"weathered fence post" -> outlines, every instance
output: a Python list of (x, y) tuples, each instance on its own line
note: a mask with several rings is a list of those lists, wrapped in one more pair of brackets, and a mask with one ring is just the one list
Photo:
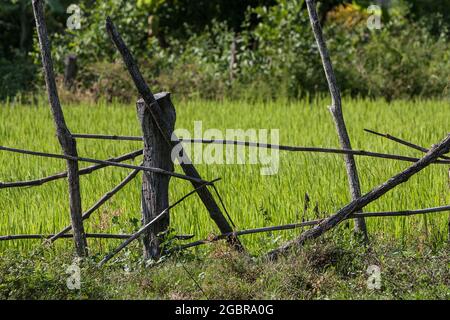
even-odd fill
[[(76, 142), (66, 125), (63, 112), (60, 103), (53, 69), (53, 65), (50, 42), (44, 18), (44, 0), (33, 0), (32, 2), (39, 42), (46, 85), (47, 86), (48, 96), (56, 129), (56, 133), (64, 155), (68, 156), (77, 157), (77, 153)], [(67, 160), (67, 173), (69, 188), (69, 195), (71, 222), (74, 234), (74, 240), (76, 249), (78, 256), (82, 257), (87, 255), (87, 245), (84, 227), (82, 220), (82, 209), (80, 192), (78, 160)]]
[[(137, 101), (137, 113), (143, 132), (144, 150), (143, 166), (155, 167), (170, 171), (174, 170), (173, 163), (171, 157), (171, 148), (166, 142), (158, 127), (153, 119), (150, 111), (147, 107), (143, 99)], [(169, 206), (169, 199), (168, 192), (170, 176), (148, 172), (144, 172), (142, 184), (142, 224), (145, 225), (155, 218), (157, 215)], [(169, 210), (165, 215), (145, 232), (143, 238), (145, 259), (158, 259), (161, 253), (161, 243), (164, 237), (160, 234), (168, 230), (170, 219)], [(173, 133), (176, 117), (175, 108), (170, 101), (170, 93), (159, 93), (154, 96), (161, 108), (163, 120), (166, 122), (170, 130), (169, 135)]]
[[(153, 118), (163, 136), (170, 148), (174, 147), (180, 143), (179, 139), (175, 137), (172, 142), (170, 135), (167, 135), (168, 130), (167, 126), (161, 119), (161, 111), (158, 102), (154, 97), (149, 87), (145, 81), (131, 53), (124, 42), (111, 19), (108, 17), (106, 20), (106, 29), (116, 47), (120, 53), (138, 91), (141, 95), (143, 99), (149, 106), (153, 106), (150, 110)], [(219, 228), (222, 233), (226, 233), (233, 232), (233, 228), (227, 220), (218, 205), (210, 191), (206, 188), (199, 188), (201, 184), (191, 181), (204, 205), (208, 211), (210, 216)], [(182, 162), (180, 165), (186, 175), (190, 177), (194, 177), (200, 179), (200, 175), (192, 163)], [(246, 252), (238, 238), (232, 235), (228, 238), (228, 242), (232, 244), (239, 251)]]
[[(345, 123), (342, 111), (340, 91), (338, 87), (332, 64), (317, 13), (314, 0), (306, 0), (307, 7), (313, 32), (318, 46), (330, 92), (332, 99), (332, 104), (329, 108), (333, 118), (342, 149), (351, 150), (352, 148), (350, 140)], [(355, 160), (353, 155), (344, 155), (344, 158), (347, 174), (351, 197), (355, 200), (361, 197), (361, 190), (358, 172)], [(355, 231), (363, 235), (363, 236), (367, 242), (368, 239), (366, 224), (364, 218), (355, 218)]]

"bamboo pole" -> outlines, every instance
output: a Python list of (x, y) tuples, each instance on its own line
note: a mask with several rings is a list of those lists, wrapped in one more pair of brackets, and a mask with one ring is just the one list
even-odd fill
[[(54, 236), (53, 234), (46, 235), (40, 234), (23, 234), (21, 235), (12, 235), (0, 236), (0, 241), (26, 240), (31, 240), (36, 239), (45, 240), (50, 238)], [(130, 235), (124, 234), (112, 234), (92, 233), (86, 233), (86, 238), (91, 238), (114, 239), (127, 239), (131, 236)], [(65, 235), (61, 235), (61, 238), (67, 239), (68, 238), (73, 238), (73, 234), (63, 234)]]
[[(44, 74), (49, 100), (56, 129), (56, 133), (63, 152), (67, 156), (78, 157), (76, 143), (67, 127), (59, 100), (53, 68), (53, 64), (51, 54), (51, 46), (44, 17), (44, 1), (40, 0), (33, 0), (32, 3), (34, 13), (43, 65)], [(84, 228), (81, 218), (82, 208), (78, 170), (78, 161), (75, 159), (67, 159), (67, 165), (69, 192), (70, 212), (72, 227), (74, 231), (74, 239), (76, 251), (79, 257), (87, 256), (88, 252)]]
[[(386, 138), (390, 140), (398, 143), (411, 148), (422, 152), (425, 153), (429, 151), (429, 149), (423, 147), (418, 145), (402, 139), (391, 135), (390, 134), (386, 134), (380, 133), (369, 129), (365, 129), (363, 130), (367, 132), (376, 135)], [(446, 156), (441, 156), (440, 158), (448, 160), (450, 160), (450, 157)]]
[[(379, 133), (375, 131), (367, 129), (363, 129), (367, 132), (370, 133), (386, 138), (390, 140), (401, 144), (417, 150), (425, 153), (429, 151), (429, 150), (423, 147), (410, 142), (393, 136), (389, 134), (385, 134)], [(450, 243), (450, 215), (449, 213), (448, 224), (448, 243)], [(450, 157), (446, 156), (445, 157), (444, 155), (440, 157), (443, 159), (450, 159)], [(450, 168), (449, 170), (449, 188), (450, 186)]]
[[(355, 214), (351, 214), (347, 219), (363, 217), (365, 218), (376, 217), (387, 217), (408, 216), (444, 212), (450, 210), (450, 206), (443, 206), (437, 207), (423, 209), (392, 212), (370, 212)], [(318, 219), (303, 222), (276, 226), (264, 227), (252, 229), (236, 231), (234, 232), (236, 236), (240, 236), (261, 233), (267, 232), (288, 230), (317, 225), (325, 219)], [(195, 241), (175, 248), (169, 252), (184, 250), (201, 245), (218, 241), (223, 239), (230, 235), (222, 234), (208, 239)]]
[[(21, 234), (19, 235), (6, 235), (0, 236), (0, 241), (28, 240), (45, 240), (49, 239), (55, 235), (51, 234), (46, 235), (42, 234)], [(128, 234), (114, 234), (92, 233), (86, 233), (86, 237), (89, 238), (113, 239), (127, 239), (132, 236)], [(175, 235), (174, 238), (178, 240), (188, 240), (194, 237), (193, 235)], [(72, 238), (74, 234), (65, 234), (61, 235), (61, 239), (65, 239)]]

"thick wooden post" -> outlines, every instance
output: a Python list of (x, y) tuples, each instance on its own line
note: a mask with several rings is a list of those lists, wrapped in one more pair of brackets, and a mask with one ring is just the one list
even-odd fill
[[(131, 53), (124, 42), (111, 19), (108, 16), (106, 23), (106, 29), (121, 55), (126, 66), (133, 80), (138, 91), (147, 105), (153, 107), (149, 109), (156, 124), (170, 148), (177, 146), (180, 142), (178, 138), (167, 134), (168, 130), (167, 125), (162, 119), (159, 102), (154, 96), (144, 79)], [(233, 229), (223, 214), (213, 196), (207, 188), (199, 188), (201, 184), (191, 181), (199, 196), (208, 211), (210, 216), (214, 221), (222, 233), (232, 233)], [(187, 161), (180, 164), (186, 176), (194, 177), (200, 179), (200, 175), (192, 163)], [(227, 240), (238, 250), (244, 252), (245, 250), (237, 237), (231, 235)]]
[[(53, 68), (50, 42), (44, 18), (44, 0), (33, 0), (32, 2), (35, 18), (41, 54), (46, 85), (47, 86), (48, 96), (56, 129), (56, 133), (64, 155), (68, 156), (77, 157), (78, 155), (75, 141), (66, 125), (63, 112), (60, 104)], [(87, 243), (82, 218), (82, 211), (79, 180), (78, 165), (78, 161), (74, 160), (67, 160), (67, 171), (69, 190), (70, 213), (75, 245), (78, 256), (82, 257), (87, 255)]]
[[(169, 171), (173, 171), (174, 167), (171, 157), (171, 149), (161, 133), (143, 99), (137, 101), (137, 113), (143, 131), (144, 151), (143, 165), (147, 166), (160, 168)], [(159, 214), (169, 206), (169, 197), (168, 192), (170, 176), (148, 172), (144, 172), (142, 184), (142, 224), (145, 225), (155, 218)], [(170, 220), (169, 211), (167, 211), (165, 215), (145, 232), (143, 237), (144, 247), (144, 259), (159, 259), (161, 252), (161, 243), (164, 237), (160, 235), (168, 229)], [(168, 134), (172, 134), (175, 125), (176, 115), (175, 109), (170, 101), (170, 94), (166, 93), (161, 93), (154, 96), (159, 103), (162, 113), (163, 119), (169, 128)]]

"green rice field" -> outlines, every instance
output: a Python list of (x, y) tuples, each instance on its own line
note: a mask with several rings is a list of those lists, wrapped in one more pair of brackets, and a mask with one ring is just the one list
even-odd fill
[[(237, 230), (290, 223), (326, 216), (344, 206), (349, 200), (345, 168), (341, 155), (280, 151), (279, 173), (271, 176), (260, 175), (261, 165), (248, 164), (196, 165), (204, 179), (223, 178), (217, 185)], [(203, 128), (278, 129), (280, 134), (280, 144), (302, 146), (339, 147), (333, 122), (327, 109), (328, 99), (317, 98), (312, 101), (251, 103), (246, 102), (176, 101), (177, 114), (176, 127), (192, 130), (195, 121), (203, 121)], [(443, 139), (450, 130), (450, 102), (442, 100), (430, 101), (397, 101), (389, 104), (383, 101), (344, 99), (343, 108), (353, 148), (419, 157), (421, 153), (390, 141), (364, 132), (364, 128), (394, 135), (426, 147)], [(0, 235), (25, 234), (50, 234), (58, 231), (70, 223), (66, 180), (58, 180), (39, 187), (0, 189)], [(48, 104), (44, 101), (34, 106), (0, 105), (0, 145), (45, 152), (60, 153)], [(365, 211), (388, 211), (424, 208), (450, 204), (449, 169), (448, 165), (433, 165), (367, 207)], [(99, 103), (98, 105), (65, 105), (64, 110), (67, 123), (73, 133), (88, 133), (126, 135), (140, 135), (140, 129), (134, 105), (128, 105)], [(429, 239), (437, 246), (447, 243), (448, 213), (436, 213), (425, 216), (373, 218), (367, 218), (369, 235), (392, 241), (405, 242), (422, 238)], [(84, 222), (88, 233), (130, 233), (138, 228), (140, 221), (140, 191), (141, 175)], [(65, 170), (65, 161), (16, 154), (0, 151), (0, 182), (26, 180), (44, 177)], [(171, 226), (177, 234), (193, 234), (197, 240), (219, 232), (198, 197), (193, 196), (171, 211)], [(80, 178), (83, 208), (87, 209), (129, 173), (127, 168), (106, 168)], [(363, 191), (368, 191), (409, 166), (408, 162), (362, 157), (356, 157)], [(78, 155), (104, 160), (141, 148), (141, 143), (124, 141), (78, 140)], [(243, 243), (253, 254), (261, 254), (302, 233), (300, 229), (241, 237)], [(170, 186), (171, 203), (192, 189), (189, 182), (172, 178)], [(1, 241), (0, 250), (10, 249), (27, 250), (40, 240)], [(104, 253), (120, 242), (116, 240), (90, 240), (91, 252)], [(73, 247), (71, 240), (58, 240), (57, 248)], [(309, 195), (310, 205), (304, 214), (305, 192)], [(141, 164), (139, 158), (130, 163)], [(80, 167), (86, 167), (89, 163), (80, 163)], [(180, 167), (176, 166), (176, 172), (182, 172)]]

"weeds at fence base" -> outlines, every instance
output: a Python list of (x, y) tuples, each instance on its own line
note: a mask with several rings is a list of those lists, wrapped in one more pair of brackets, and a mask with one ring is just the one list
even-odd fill
[[(449, 299), (450, 272), (448, 268), (448, 250), (445, 246), (434, 249), (426, 241), (408, 242), (406, 247), (397, 242), (380, 237), (372, 240), (371, 250), (367, 251), (351, 239), (350, 232), (328, 235), (274, 262), (258, 258), (251, 259), (231, 249), (223, 243), (210, 244), (200, 255), (198, 250), (195, 255), (189, 252), (168, 258), (165, 263), (147, 268), (134, 247), (127, 255), (103, 268), (96, 268), (96, 257), (87, 258), (81, 265), (81, 290), (69, 290), (66, 286), (66, 269), (73, 261), (73, 256), (67, 252), (44, 249), (38, 246), (33, 250), (19, 255), (13, 250), (5, 252), (0, 259), (0, 299), (205, 299), (204, 295), (186, 273), (182, 265), (187, 268), (210, 299)], [(367, 270), (368, 265), (378, 265), (381, 270), (381, 288), (377, 290), (367, 288)]]

